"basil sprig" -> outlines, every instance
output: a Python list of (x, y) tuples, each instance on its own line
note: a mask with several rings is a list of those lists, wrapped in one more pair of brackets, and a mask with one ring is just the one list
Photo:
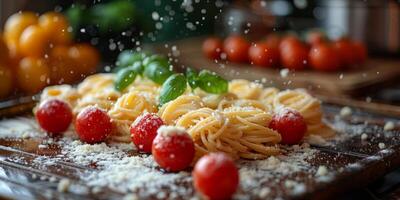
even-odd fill
[(150, 79), (156, 83), (161, 85), (162, 84), (166, 81), (168, 77), (170, 77), (173, 73), (170, 69), (169, 63), (168, 62), (166, 63), (162, 61), (154, 61), (147, 65), (145, 65), (144, 71), (143, 75)]
[(165, 56), (156, 54), (156, 55), (149, 56), (143, 59), (143, 64), (144, 66), (148, 66), (150, 63), (155, 62), (163, 63), (164, 65), (168, 65), (168, 60)]
[(161, 88), (159, 102), (159, 106), (161, 106), (168, 102), (173, 100), (175, 99), (184, 93), (187, 87), (187, 83), (186, 78), (183, 74), (175, 74), (171, 76), (164, 82), (164, 83)]
[(228, 81), (224, 79), (220, 76), (216, 74), (206, 70), (202, 70), (199, 74), (196, 83), (196, 85), (203, 90), (209, 93), (218, 94), (226, 93), (228, 90)]
[(132, 66), (137, 63), (142, 63), (143, 60), (147, 57), (148, 57), (147, 53), (141, 52), (133, 52), (133, 50), (123, 50), (118, 56), (116, 64), (117, 67), (113, 69), (113, 72), (117, 72), (122, 69), (128, 67)]
[(198, 73), (194, 70), (193, 69), (188, 67), (185, 74), (189, 85), (193, 90), (198, 87)]
[(125, 68), (120, 70), (117, 74), (115, 82), (115, 89), (119, 91), (122, 91), (134, 81), (137, 75), (137, 74), (136, 70), (131, 67), (127, 68)]

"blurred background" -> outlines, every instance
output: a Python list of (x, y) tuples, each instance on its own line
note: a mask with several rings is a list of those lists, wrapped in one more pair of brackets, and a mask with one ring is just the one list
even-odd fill
[[(3, 78), (0, 95), (7, 99), (27, 94), (35, 94), (48, 84), (75, 83), (92, 73), (111, 70), (121, 51), (128, 49), (135, 51), (141, 51), (149, 46), (153, 49), (176, 48), (173, 42), (185, 40), (185, 38), (206, 38), (210, 36), (216, 36), (222, 39), (232, 35), (239, 35), (251, 43), (263, 40), (275, 32), (281, 39), (289, 35), (295, 35), (299, 40), (308, 41), (309, 34), (314, 32), (324, 40), (334, 42), (342, 40), (358, 42), (367, 50), (369, 56), (365, 65), (370, 66), (369, 58), (381, 58), (395, 61), (400, 54), (400, 2), (395, 0), (243, 0), (215, 0), (185, 0), (181, 1), (171, 0), (66, 0), (62, 1), (42, 0), (35, 1), (22, 0), (0, 1), (1, 26), (5, 45), (1, 48), (6, 48), (10, 56), (0, 69)], [(390, 82), (381, 69), (373, 71), (363, 71), (371, 67), (360, 68), (357, 73), (366, 76), (370, 73), (382, 73), (376, 80), (365, 79), (362, 84), (377, 87), (379, 91), (358, 97), (381, 100), (392, 103), (398, 103), (400, 96), (397, 81), (392, 81), (400, 72), (392, 70), (396, 68), (392, 62), (390, 70), (383, 70), (390, 74)], [(45, 30), (58, 29), (62, 32), (54, 32), (44, 38), (38, 30), (24, 31), (29, 26), (37, 23)], [(344, 70), (340, 68), (334, 76), (335, 78), (346, 77), (346, 73), (353, 74), (353, 68)], [(20, 11), (32, 11), (36, 16), (20, 16), (25, 13)], [(181, 63), (179, 58), (174, 58), (176, 63), (192, 65), (194, 63)], [(309, 75), (311, 80), (318, 79), (318, 75)], [(56, 18), (59, 23), (46, 23), (46, 19), (50, 22)], [(80, 65), (77, 71), (70, 68)], [(310, 43), (307, 47), (308, 51), (314, 44)], [(351, 86), (360, 85), (358, 81)], [(204, 65), (203, 61), (197, 65)], [(385, 88), (381, 85), (385, 81)], [(317, 83), (312, 86), (316, 88)]]

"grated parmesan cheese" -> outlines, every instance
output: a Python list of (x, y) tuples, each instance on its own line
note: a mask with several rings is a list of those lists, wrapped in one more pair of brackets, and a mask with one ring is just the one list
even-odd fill
[(346, 106), (344, 107), (340, 110), (340, 114), (342, 117), (346, 117), (351, 115), (352, 113), (352, 109), (349, 107)]
[(157, 134), (159, 134), (165, 137), (170, 137), (174, 135), (178, 135), (187, 134), (186, 130), (184, 128), (173, 126), (169, 126), (163, 125), (157, 130)]
[(390, 121), (389, 121), (387, 122), (386, 122), (383, 129), (385, 130), (383, 131), (389, 131), (394, 129), (395, 127), (395, 126), (394, 122)]

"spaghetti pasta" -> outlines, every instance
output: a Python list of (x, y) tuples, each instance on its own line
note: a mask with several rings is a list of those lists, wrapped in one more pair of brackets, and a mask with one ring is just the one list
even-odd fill
[(229, 84), (229, 92), (230, 92), (236, 95), (241, 99), (253, 99), (255, 100), (259, 98), (263, 90), (263, 86), (260, 84), (248, 81), (249, 80), (239, 79), (235, 79), (237, 80), (232, 80)]
[(157, 110), (156, 105), (151, 101), (150, 101), (138, 91), (133, 91), (127, 93), (120, 97), (117, 101), (109, 111), (108, 114), (111, 118), (113, 122), (116, 132), (110, 137), (114, 140), (121, 142), (130, 142), (130, 126), (136, 118), (144, 112), (156, 112)]
[(301, 90), (290, 90), (280, 91), (276, 88), (271, 87), (265, 88), (260, 84), (241, 79), (229, 81), (229, 92), (222, 94), (210, 94), (203, 91), (198, 88), (192, 91), (188, 88), (181, 96), (165, 104), (158, 110), (157, 106), (161, 87), (148, 79), (139, 77), (121, 92), (115, 91), (114, 86), (115, 74), (97, 74), (88, 77), (75, 88), (68, 85), (52, 86), (46, 88), (41, 95), (41, 101), (53, 98), (59, 98), (69, 103), (73, 109), (75, 115), (88, 106), (96, 106), (106, 111), (112, 120), (114, 129), (110, 139), (119, 142), (131, 142), (130, 125), (144, 112), (158, 113), (165, 124), (178, 126), (185, 128), (192, 138), (195, 144), (197, 158), (209, 152), (222, 151), (234, 158), (257, 159), (262, 159), (280, 152), (278, 144), (281, 140), (280, 134), (268, 127), (274, 113), (278, 112), (283, 108), (289, 108), (294, 109), (301, 113), (305, 120), (308, 129), (307, 136), (320, 136), (325, 138), (334, 135), (333, 131), (322, 122), (321, 103), (306, 92)]
[(56, 85), (52, 86), (49, 86), (44, 89), (41, 94), (40, 101), (45, 101), (51, 99), (58, 99), (62, 100), (66, 102), (73, 108), (76, 104), (80, 96), (75, 88), (74, 88), (69, 85)]
[(313, 97), (304, 91), (300, 90), (286, 90), (277, 94), (274, 99), (273, 104), (276, 113), (277, 112), (284, 107), (288, 107), (296, 110), (301, 113), (304, 118), (307, 125), (307, 135), (313, 134), (322, 136), (323, 137), (330, 137), (334, 135), (334, 132), (322, 122), (322, 115), (321, 104), (319, 100)]
[(163, 105), (158, 114), (163, 120), (166, 124), (173, 124), (178, 118), (187, 113), (193, 110), (196, 110), (200, 108), (204, 107), (204, 103), (202, 101), (199, 96), (191, 95), (182, 95), (176, 99), (167, 103), (167, 104)]
[(202, 108), (190, 111), (177, 120), (176, 125), (181, 127), (185, 127), (194, 140), (197, 152), (196, 157), (203, 155), (208, 152), (222, 151), (230, 155), (234, 158), (258, 159), (267, 157), (279, 153), (279, 149), (275, 146), (280, 140), (280, 135), (273, 130), (268, 128), (267, 125), (271, 119), (271, 116), (262, 110), (252, 107), (231, 107), (221, 111), (208, 108)]

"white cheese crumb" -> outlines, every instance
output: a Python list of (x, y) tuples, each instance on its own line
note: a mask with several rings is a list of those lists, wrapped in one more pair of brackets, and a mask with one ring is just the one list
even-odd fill
[(316, 175), (319, 176), (323, 176), (327, 175), (328, 171), (327, 167), (322, 165), (320, 167), (319, 165)]
[(52, 182), (56, 182), (57, 181), (56, 177), (52, 176), (53, 177), (50, 177), (49, 181)]
[(361, 136), (361, 140), (364, 140), (362, 141), (367, 140), (368, 136), (367, 134), (363, 133)]
[(391, 121), (387, 121), (389, 122), (386, 122), (383, 129), (385, 130), (383, 131), (389, 131), (394, 129), (395, 128), (395, 124)]
[(322, 137), (318, 135), (316, 135), (312, 134), (308, 136), (307, 141), (312, 144), (315, 145), (323, 145), (327, 143), (327, 141)]
[(289, 69), (285, 68), (283, 69), (281, 69), (280, 72), (280, 76), (284, 78), (286, 78), (287, 77), (289, 73)]
[(67, 192), (70, 186), (70, 184), (71, 184), (69, 179), (63, 179), (58, 183), (57, 190), (60, 192)]
[(384, 143), (379, 143), (378, 145), (380, 149), (384, 149), (386, 147)]
[(350, 116), (352, 113), (352, 109), (349, 107), (346, 106), (344, 107), (340, 110), (340, 115), (343, 117)]
[(47, 145), (41, 144), (37, 146), (39, 147), (37, 148), (42, 149), (47, 148)]
[(124, 196), (123, 199), (124, 200), (137, 200), (140, 198), (135, 194), (128, 194)]
[(292, 180), (286, 180), (284, 184), (286, 188), (291, 189), (289, 188), (294, 188), (296, 185), (298, 183)]
[(259, 197), (263, 199), (264, 199), (270, 194), (271, 190), (270, 188), (262, 188), (259, 193)]
[(187, 134), (187, 133), (184, 128), (173, 126), (166, 126), (165, 125), (161, 126), (157, 131), (157, 134), (159, 134), (165, 137), (170, 137), (174, 135), (178, 135)]

